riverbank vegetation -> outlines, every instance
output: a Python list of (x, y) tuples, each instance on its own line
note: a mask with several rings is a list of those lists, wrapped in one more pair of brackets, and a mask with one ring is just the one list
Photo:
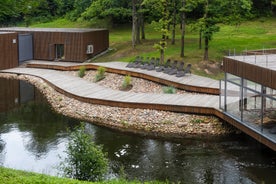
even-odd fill
[(66, 178), (61, 178), (49, 176), (46, 175), (29, 172), (22, 171), (11, 169), (0, 167), (0, 183), (12, 184), (16, 184), (20, 183), (25, 184), (40, 184), (45, 183), (50, 184), (48, 183), (56, 184), (54, 183), (65, 184), (87, 184), (91, 182), (86, 182), (75, 180), (70, 179)]
[(76, 127), (71, 133), (69, 142), (67, 146), (66, 153), (67, 157), (63, 161), (61, 165), (61, 169), (66, 177), (86, 181), (102, 181), (108, 170), (108, 163), (107, 154), (102, 150), (102, 146), (96, 145), (92, 140), (92, 135), (86, 132), (84, 123), (82, 123), (80, 127)]
[[(81, 181), (72, 179), (56, 177), (46, 175), (23, 171), (0, 167), (0, 183), (11, 184), (62, 184), (102, 184), (100, 183), (109, 184), (137, 184), (142, 182), (136, 181), (128, 181), (124, 179), (120, 179), (108, 180), (100, 182), (93, 182)], [(154, 182), (144, 182), (142, 183), (156, 184), (167, 183), (165, 182), (160, 182), (156, 181)]]

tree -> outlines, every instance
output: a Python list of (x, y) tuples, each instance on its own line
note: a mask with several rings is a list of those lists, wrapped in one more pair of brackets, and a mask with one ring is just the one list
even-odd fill
[[(181, 16), (181, 48), (180, 57), (184, 57), (184, 53), (185, 41), (184, 42), (185, 37), (186, 21), (187, 14), (191, 12), (198, 7), (199, 3), (203, 0), (182, 0), (181, 3), (181, 10), (180, 8)], [(192, 16), (191, 18), (193, 18)]]
[(39, 1), (27, 0), (21, 0), (21, 2), (19, 2), (21, 12), (23, 16), (23, 19), (25, 23), (26, 27), (28, 27), (29, 26), (31, 22), (31, 18), (32, 18), (35, 12), (37, 7), (38, 7), (40, 2)]
[(210, 8), (209, 1), (210, 0), (206, 0), (204, 15), (202, 19), (200, 19), (200, 30), (202, 30), (202, 36), (204, 39), (204, 53), (203, 60), (207, 61), (208, 59), (209, 61), (208, 49), (209, 51), (209, 40), (210, 42), (214, 33), (219, 31), (219, 27), (217, 25), (219, 19), (213, 15), (212, 14), (211, 10), (213, 10), (211, 6)]
[(135, 48), (137, 41), (137, 21), (138, 19), (137, 14), (137, 10), (136, 6), (137, 4), (137, 0), (132, 0), (132, 48)]
[(69, 20), (74, 21), (81, 17), (82, 13), (85, 12), (88, 7), (92, 4), (93, 0), (62, 0), (63, 2), (63, 6), (70, 11), (66, 16)]
[(177, 14), (176, 9), (177, 11), (176, 4), (177, 6), (176, 0), (172, 0), (172, 5), (173, 9), (172, 16), (172, 35), (171, 44), (174, 45), (175, 43), (176, 26), (176, 18)]
[(101, 19), (109, 19), (110, 21), (113, 25), (118, 24), (129, 23), (131, 22), (132, 12), (132, 7), (131, 5), (132, 1), (124, 0), (94, 0), (88, 8), (82, 13), (81, 17), (86, 20), (90, 20), (94, 18)]
[[(154, 21), (151, 23), (155, 25), (155, 29), (161, 33), (161, 39), (159, 43), (154, 44), (154, 48), (156, 48), (159, 52), (160, 50), (160, 64), (163, 64), (164, 62), (164, 57), (165, 51), (167, 44), (168, 29), (169, 21), (170, 21), (169, 17), (169, 13), (168, 4), (169, 6), (168, 0), (144, 0), (143, 4), (147, 7), (151, 7), (153, 5), (155, 6), (152, 8), (156, 8), (157, 10), (161, 16), (158, 22)], [(155, 13), (156, 15), (156, 12)]]
[(57, 14), (60, 16), (66, 15), (67, 13), (70, 14), (67, 12), (71, 12), (74, 8), (78, 8), (73, 6), (75, 5), (74, 4), (75, 0), (56, 0), (57, 5), (58, 7)]
[(22, 22), (22, 19), (25, 23), (26, 27), (28, 27), (32, 21), (41, 22), (45, 22), (50, 20), (54, 17), (58, 15), (59, 15), (59, 5), (60, 5), (58, 0), (17, 0), (16, 2), (17, 12), (18, 12), (20, 16), (19, 17)]
[(252, 0), (252, 11), (254, 15), (254, 17), (269, 16), (271, 16), (273, 9), (273, 4), (274, 0)]
[(141, 43), (141, 38), (144, 39), (145, 39), (144, 20), (144, 12), (146, 11), (143, 7), (142, 0), (136, 0), (137, 4), (136, 2), (137, 9), (136, 7), (137, 11), (137, 17), (136, 34), (136, 43), (139, 44)]
[(220, 16), (222, 20), (222, 23), (238, 26), (240, 25), (243, 20), (244, 22), (244, 20), (252, 17), (251, 11), (252, 5), (252, 1), (250, 0), (232, 0), (228, 2), (224, 1), (220, 2), (221, 3), (220, 6), (221, 15)]
[(140, 23), (141, 35), (141, 39), (145, 40), (146, 39), (145, 32), (145, 13), (148, 11), (143, 7), (142, 3), (139, 10), (140, 18)]
[(276, 0), (271, 0), (271, 8), (273, 13), (275, 14), (276, 8)]
[(212, 39), (214, 33), (219, 31), (219, 27), (218, 24), (220, 23), (233, 24), (238, 25), (242, 21), (244, 17), (247, 17), (251, 15), (250, 11), (251, 9), (251, 4), (252, 6), (251, 0), (233, 0), (229, 1), (221, 0), (205, 0), (203, 1), (204, 5), (204, 15), (203, 17), (199, 19), (199, 23), (198, 24), (202, 32), (202, 36), (204, 40), (204, 55), (203, 60), (208, 60), (209, 58), (208, 53), (209, 47), (209, 43)]
[(181, 15), (181, 52), (180, 57), (184, 58), (182, 57), (184, 57), (184, 48), (185, 40), (184, 42), (185, 35), (185, 31), (186, 25), (185, 20), (186, 22), (186, 14), (185, 12), (186, 0), (182, 0), (182, 4)]
[(132, 0), (132, 47), (134, 48), (137, 44), (141, 43), (141, 39), (145, 39), (145, 18), (144, 14), (149, 12), (149, 7), (146, 6), (150, 5), (150, 4), (148, 0)]
[(10, 19), (15, 17), (19, 16), (16, 6), (16, 1), (14, 0), (3, 0), (1, 1), (0, 12), (0, 24), (4, 24), (9, 22)]
[(64, 172), (65, 176), (79, 180), (96, 181), (102, 180), (107, 171), (108, 167), (108, 161), (106, 157), (106, 154), (102, 151), (102, 147), (95, 145), (90, 134), (86, 133), (85, 130), (84, 124), (81, 124), (81, 126), (76, 128), (71, 134), (69, 142), (67, 146), (66, 154), (67, 152), (67, 158), (61, 163), (61, 168)]
[(159, 30), (161, 33), (161, 41), (153, 46), (155, 47), (155, 48), (160, 51), (160, 63), (163, 64), (164, 62), (164, 57), (165, 51), (167, 44), (166, 37), (167, 39), (168, 31), (169, 19), (168, 4), (167, 0), (161, 0), (160, 3), (161, 3), (162, 11), (162, 16), (160, 20), (159, 21), (160, 26), (161, 26)]

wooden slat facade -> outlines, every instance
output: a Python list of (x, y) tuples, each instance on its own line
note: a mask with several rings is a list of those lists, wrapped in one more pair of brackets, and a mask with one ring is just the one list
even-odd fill
[(265, 67), (261, 67), (257, 65), (249, 63), (244, 62), (230, 58), (224, 57), (223, 60), (223, 64), (222, 68), (224, 72), (232, 74), (240, 77), (257, 83), (273, 89), (276, 89), (276, 81), (275, 79), (276, 75), (276, 71), (270, 68)]
[[(85, 47), (82, 49), (86, 51), (86, 46), (90, 44), (94, 45), (93, 46), (93, 50), (94, 50), (93, 54), (88, 57), (92, 57), (108, 49), (109, 47), (109, 31), (107, 30), (99, 30), (101, 31), (87, 32), (83, 33), (82, 36), (83, 44), (81, 45)], [(84, 53), (83, 58), (87, 58), (87, 55), (85, 54)]]
[(17, 33), (5, 32), (1, 33), (0, 31), (0, 69), (6, 69), (16, 67), (18, 66), (18, 44)]
[[(55, 45), (60, 44), (64, 45), (64, 58), (60, 59), (63, 61), (78, 62), (83, 62), (88, 59), (108, 49), (109, 47), (109, 31), (105, 29), (47, 29), (9, 28), (1, 28), (0, 31), (12, 31), (21, 34), (31, 33), (33, 36), (34, 59), (41, 60), (55, 60), (56, 56)], [(93, 45), (93, 54), (87, 54), (87, 46), (91, 44)]]
[[(84, 32), (33, 32), (34, 44), (34, 59), (43, 60), (55, 60), (55, 44), (64, 44), (64, 57), (63, 61), (69, 61), (82, 62), (108, 49), (109, 43), (108, 30), (94, 30), (96, 31)], [(92, 44), (94, 52), (91, 54), (86, 53), (87, 49), (87, 45)]]

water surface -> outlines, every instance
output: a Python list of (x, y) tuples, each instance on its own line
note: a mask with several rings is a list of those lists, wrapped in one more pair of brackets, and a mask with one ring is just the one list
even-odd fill
[[(103, 145), (103, 149), (107, 152), (110, 163), (110, 173), (107, 178), (117, 177), (122, 167), (128, 179), (137, 179), (141, 181), (152, 180), (171, 181), (187, 183), (275, 183), (276, 177), (276, 154), (245, 135), (238, 135), (201, 140), (197, 139), (186, 139), (175, 141), (158, 140), (116, 132), (108, 129), (95, 126), (90, 123), (86, 123), (86, 129), (92, 134), (96, 143)], [(64, 153), (68, 139), (68, 129), (72, 129), (80, 124), (79, 120), (72, 119), (59, 115), (54, 112), (40, 93), (32, 86), (20, 81), (0, 79), (0, 165), (12, 168), (54, 175), (58, 175), (59, 171), (57, 168), (60, 162), (60, 157), (64, 158), (66, 155)]]

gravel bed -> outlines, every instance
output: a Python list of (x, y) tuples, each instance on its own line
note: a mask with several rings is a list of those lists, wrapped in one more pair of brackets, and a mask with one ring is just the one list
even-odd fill
[[(151, 81), (135, 77), (131, 77), (132, 84), (133, 86), (131, 90), (130, 89), (131, 92), (142, 93), (163, 93), (163, 87), (165, 87), (166, 86)], [(97, 83), (98, 84), (108, 88), (110, 88), (114, 90), (119, 90), (122, 85), (125, 76), (112, 73), (107, 73), (107, 71), (105, 74), (105, 78)], [(85, 76), (82, 78), (91, 82), (94, 82), (95, 74), (96, 76), (97, 71), (93, 70), (88, 70), (90, 71), (86, 71)], [(64, 73), (75, 76), (79, 76), (77, 71), (65, 71)], [(184, 94), (187, 93), (183, 90), (176, 90), (176, 94)]]

